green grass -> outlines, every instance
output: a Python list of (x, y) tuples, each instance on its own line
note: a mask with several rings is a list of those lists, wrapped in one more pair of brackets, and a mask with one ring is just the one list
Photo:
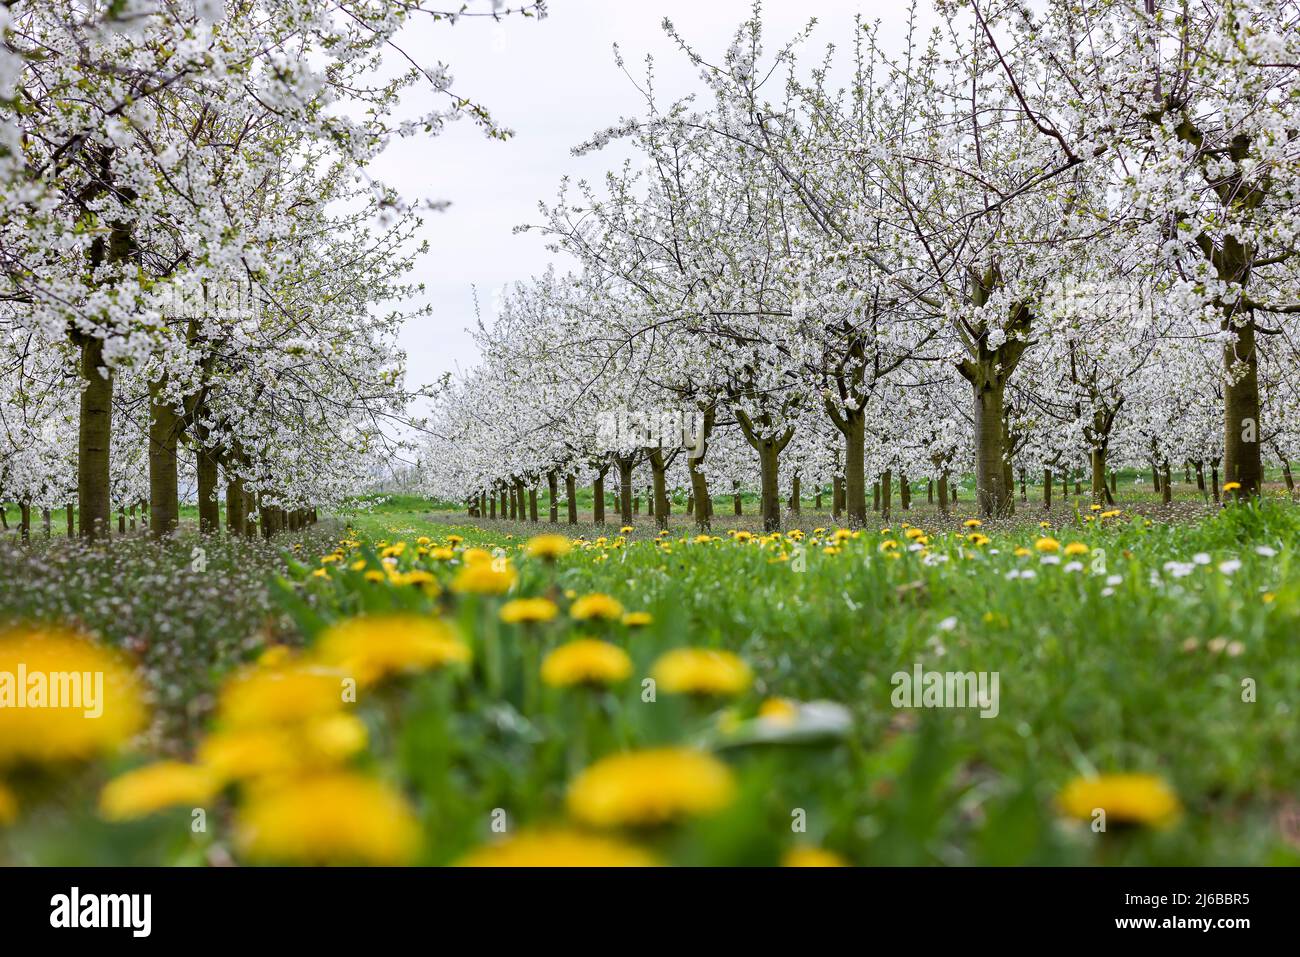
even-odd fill
[[(400, 785), (422, 822), (420, 861), (443, 864), (492, 838), (493, 811), (504, 808), (514, 830), (563, 821), (565, 786), (585, 765), (614, 750), (694, 742), (717, 750), (737, 775), (739, 796), (722, 814), (630, 836), (671, 863), (772, 864), (793, 844), (816, 843), (860, 864), (1297, 864), (1294, 796), (1300, 786), (1300, 657), (1295, 652), (1300, 599), (1294, 543), (1300, 539), (1300, 511), (1284, 501), (1193, 512), (1185, 500), (1168, 515), (1098, 519), (1086, 508), (1054, 509), (1045, 533), (1038, 509), (981, 529), (991, 540), (982, 546), (963, 539), (956, 513), (945, 532), (923, 504), (825, 554), (806, 517), (807, 537), (740, 544), (726, 535), (698, 544), (684, 514), (664, 544), (643, 515), (627, 543), (592, 544), (602, 530), (579, 526), (587, 541), (553, 567), (519, 552), (529, 535), (550, 527), (470, 521), (420, 500), (400, 500), (348, 516), (356, 541), (408, 542), (396, 568), (431, 570), (442, 590), (368, 581), (350, 562), (380, 563), (366, 544), (321, 577), (310, 574), (342, 530), (322, 523), (304, 540), (220, 545), (203, 578), (186, 565), (192, 538), (170, 548), (128, 542), (59, 559), (58, 542), (0, 554), (19, 586), (0, 599), (10, 615), (75, 618), (117, 644), (136, 649), (165, 714), (138, 752), (186, 754), (209, 721), (212, 691), (230, 670), (274, 641), (311, 645), (320, 629), (341, 618), (401, 608), (454, 620), (476, 652), (473, 668), (404, 679), (362, 697), (360, 712), (372, 731), (360, 768)], [(186, 817), (162, 815), (116, 829), (94, 819), (94, 791), (117, 762), (83, 770), (55, 807), (41, 805), (0, 843), (0, 858), (21, 861), (195, 860), (230, 851), (230, 810), (246, 799), (234, 791), (209, 835), (177, 837)], [(502, 598), (459, 595), (449, 588), (462, 563), (416, 555), (419, 536), (444, 542), (451, 533), (509, 559), (521, 575), (512, 595), (551, 595), (564, 611), (574, 596), (599, 590), (654, 618), (644, 629), (557, 620), (526, 630), (496, 620)], [(1113, 820), (1104, 834), (1061, 818), (1055, 797), (1069, 780), (1099, 771), (1153, 773), (1170, 783), (1184, 811), (1168, 828), (1128, 827)], [(754, 668), (754, 687), (733, 700), (644, 699), (642, 682), (662, 651), (686, 645), (733, 650)], [(544, 650), (583, 634), (600, 634), (627, 649), (635, 666), (627, 684), (601, 693), (539, 688), (534, 676)], [(747, 723), (764, 698), (837, 702), (849, 711), (849, 727), (815, 742), (746, 743), (720, 729)], [(998, 716), (982, 719), (974, 709), (894, 707), (892, 675), (923, 670), (999, 673)], [(1042, 534), (1089, 546), (1089, 554), (1045, 565), (1039, 551), (1015, 555)], [(904, 521), (931, 531), (929, 559), (905, 550)], [(483, 667), (500, 662), (500, 688), (492, 688)], [(801, 815), (807, 832), (790, 831)]]

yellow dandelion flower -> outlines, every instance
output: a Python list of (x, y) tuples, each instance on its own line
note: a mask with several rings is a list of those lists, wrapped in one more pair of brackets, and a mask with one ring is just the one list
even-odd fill
[(367, 564), (366, 559), (358, 559), (350, 564), (349, 567), (352, 571), (360, 571), (366, 568)]
[(576, 620), (612, 620), (619, 619), (624, 611), (623, 605), (608, 595), (601, 593), (591, 593), (578, 598), (572, 605), (570, 609), (570, 616)]
[(1108, 824), (1119, 823), (1163, 827), (1171, 823), (1180, 814), (1181, 806), (1176, 795), (1163, 779), (1154, 774), (1110, 774), (1093, 777), (1079, 777), (1068, 783), (1058, 796), (1057, 802), (1063, 814), (1081, 820), (1092, 820), (1097, 808), (1105, 811)]
[(583, 771), (570, 785), (567, 801), (569, 811), (578, 820), (595, 826), (660, 825), (688, 816), (708, 814), (726, 807), (734, 799), (736, 787), (730, 768), (709, 753), (688, 748), (664, 748), (615, 755), (605, 758)]
[(481, 867), (632, 867), (655, 866), (658, 862), (651, 854), (631, 844), (606, 837), (568, 829), (526, 832), (499, 842), (481, 847), (467, 855), (458, 862), (458, 866)]
[(653, 665), (652, 674), (660, 691), (671, 694), (734, 695), (745, 691), (752, 683), (752, 673), (748, 665), (736, 655), (726, 651), (698, 648), (678, 648), (665, 653)]
[(758, 716), (762, 719), (776, 724), (787, 725), (792, 724), (798, 716), (798, 708), (796, 704), (788, 699), (779, 697), (773, 697), (763, 701), (758, 710)]
[(622, 526), (619, 530), (620, 534), (630, 534), (634, 532), (634, 526)]
[(452, 590), (459, 593), (494, 595), (504, 594), (514, 586), (518, 577), (517, 571), (507, 563), (498, 564), (494, 561), (476, 561), (467, 564), (459, 570), (452, 584)]
[(0, 633), (0, 765), (85, 759), (112, 750), (126, 742), (146, 723), (146, 709), (129, 663), (114, 651), (72, 632), (41, 628), (23, 629)]
[(653, 621), (653, 617), (651, 613), (643, 611), (636, 611), (627, 613), (623, 615), (622, 620), (623, 625), (630, 628), (638, 628), (650, 625)]
[(4, 783), (0, 781), (0, 827), (9, 825), (17, 820), (19, 808), (16, 795)]
[(1015, 547), (1013, 554), (1017, 557), (1024, 557), (1032, 554), (1031, 550), (1023, 546)]
[(740, 543), (747, 543), (753, 540), (753, 534), (747, 531), (741, 530), (742, 531), (737, 531), (733, 537), (733, 540)]
[(369, 570), (364, 575), (364, 579), (369, 582), (376, 583), (385, 581), (387, 577), (385, 573), (378, 570)]
[(288, 725), (219, 730), (208, 735), (198, 746), (197, 760), (223, 781), (251, 779), (333, 768), (365, 748), (368, 736), (364, 722), (352, 715), (339, 713)]
[(593, 639), (579, 639), (556, 647), (544, 659), (541, 668), (542, 679), (548, 685), (554, 687), (567, 687), (580, 684), (607, 685), (622, 681), (630, 675), (632, 668), (631, 660), (624, 650), (610, 643)]
[(502, 606), (499, 615), (501, 620), (508, 624), (531, 623), (550, 621), (555, 618), (558, 613), (558, 608), (554, 602), (542, 597), (516, 599), (508, 602)]
[(1234, 481), (1224, 482), (1222, 486), (1222, 492), (1232, 492), (1241, 489), (1241, 483)]
[(146, 816), (163, 809), (178, 806), (201, 807), (218, 793), (222, 782), (208, 767), (173, 761), (162, 761), (126, 773), (108, 782), (101, 792), (99, 803), (100, 814), (110, 821), (122, 821)]
[(445, 539), (448, 545), (454, 548), (462, 543), (465, 539), (461, 536), (456, 534), (449, 534)]
[(451, 625), (435, 618), (411, 614), (396, 613), (355, 617), (332, 625), (323, 632), (316, 643), (314, 654), (321, 662), (338, 668), (354, 676), (364, 686), (393, 674), (423, 671), (453, 663), (468, 662), (471, 650), (456, 634)]
[(1071, 542), (1064, 547), (1064, 554), (1068, 556), (1075, 556), (1084, 555), (1089, 552), (1089, 548), (1086, 544), (1079, 542)]
[(282, 667), (241, 670), (224, 684), (218, 696), (217, 718), (224, 727), (241, 728), (294, 722), (340, 711), (344, 707), (343, 693), (347, 675), (341, 671), (313, 664), (293, 663)]
[[(439, 546), (430, 549), (427, 556), (434, 561), (448, 561), (454, 558), (456, 553), (451, 547)], [(466, 559), (467, 563), (470, 560), (467, 552)]]
[(532, 538), (527, 542), (526, 553), (530, 557), (553, 561), (568, 554), (572, 548), (572, 544), (567, 537), (557, 534), (543, 534)]
[(1035, 541), (1034, 546), (1037, 551), (1047, 553), (1053, 553), (1059, 551), (1061, 547), (1059, 541), (1053, 538), (1044, 536)]
[(809, 845), (801, 845), (792, 848), (782, 857), (782, 867), (845, 867), (849, 866), (848, 862), (835, 852)]
[(899, 543), (893, 539), (886, 539), (880, 543), (879, 548), (880, 552), (886, 552), (899, 548)]
[(963, 525), (968, 528), (975, 528), (982, 527), (982, 521), (978, 519), (972, 518), (964, 521)]
[(415, 816), (403, 796), (378, 781), (355, 774), (342, 772), (280, 782), (277, 786), (256, 788), (241, 808), (237, 820), (237, 842), (243, 853), (253, 860), (309, 864), (352, 863), (390, 865), (409, 863), (418, 851), (421, 839)]
[(904, 533), (906, 538), (911, 539), (917, 539), (923, 537), (925, 534), (922, 529), (915, 527), (908, 527)]
[[(493, 559), (493, 554), (489, 551), (485, 549), (476, 547), (465, 550), (462, 556), (463, 561), (467, 564), (475, 564), (483, 562), (490, 563)], [(454, 557), (454, 552), (449, 557)]]

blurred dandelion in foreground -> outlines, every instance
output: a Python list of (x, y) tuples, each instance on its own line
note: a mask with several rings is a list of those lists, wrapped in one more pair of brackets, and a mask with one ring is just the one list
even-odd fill
[(555, 618), (558, 613), (558, 608), (553, 602), (545, 598), (523, 598), (510, 601), (503, 605), (499, 614), (501, 620), (506, 624), (537, 623), (549, 621)]
[(739, 694), (749, 687), (753, 677), (749, 666), (738, 656), (726, 651), (695, 648), (679, 648), (665, 653), (652, 665), (652, 674), (660, 690), (672, 694), (727, 695)]
[(142, 694), (127, 661), (116, 652), (74, 632), (41, 628), (13, 630), (0, 635), (0, 765), (88, 759), (121, 746), (143, 727), (147, 716)]
[(315, 654), (322, 663), (345, 670), (365, 686), (393, 674), (424, 671), (450, 664), (467, 662), (471, 657), (469, 647), (461, 641), (451, 625), (436, 618), (412, 614), (361, 615), (328, 627), (317, 642)]
[(174, 761), (162, 761), (126, 773), (110, 781), (102, 790), (99, 805), (102, 816), (111, 821), (119, 821), (143, 817), (163, 809), (178, 806), (198, 807), (204, 805), (220, 791), (221, 783), (217, 775), (206, 767)]
[(658, 862), (651, 854), (634, 845), (606, 837), (573, 830), (554, 830), (526, 833), (475, 850), (457, 862), (460, 866), (481, 867), (632, 867), (655, 866)]
[(605, 758), (583, 771), (571, 784), (567, 801), (570, 814), (584, 823), (604, 827), (624, 825), (646, 826), (664, 824), (683, 817), (709, 814), (728, 806), (735, 797), (736, 787), (732, 773), (726, 764), (706, 752), (687, 748), (664, 748), (615, 755)]
[(633, 669), (631, 660), (623, 649), (610, 643), (593, 639), (579, 639), (560, 646), (549, 653), (542, 663), (541, 670), (542, 679), (548, 685), (554, 687), (567, 687), (580, 684), (599, 685), (613, 684), (626, 679)]
[(624, 611), (623, 606), (615, 599), (608, 595), (600, 593), (592, 593), (578, 598), (571, 607), (569, 615), (576, 620), (612, 620), (621, 618)]
[(844, 867), (849, 866), (846, 860), (834, 852), (814, 846), (802, 845), (790, 849), (782, 858), (782, 867)]
[(385, 865), (408, 864), (417, 854), (422, 837), (412, 809), (398, 792), (378, 781), (357, 774), (341, 772), (282, 782), (254, 789), (240, 810), (236, 821), (239, 847), (252, 860), (310, 864), (351, 863)]
[(1091, 820), (1098, 809), (1105, 811), (1108, 822), (1163, 827), (1173, 822), (1181, 811), (1181, 805), (1175, 793), (1161, 777), (1152, 774), (1130, 773), (1075, 778), (1058, 794), (1057, 805), (1066, 816), (1082, 820)]
[(553, 561), (568, 554), (571, 550), (572, 544), (566, 536), (555, 534), (543, 534), (530, 539), (526, 547), (526, 554), (530, 557)]

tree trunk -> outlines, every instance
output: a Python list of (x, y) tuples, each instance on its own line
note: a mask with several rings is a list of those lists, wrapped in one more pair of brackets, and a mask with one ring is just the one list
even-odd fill
[(1095, 447), (1091, 451), (1090, 457), (1091, 473), (1091, 492), (1093, 504), (1104, 504), (1108, 497), (1108, 491), (1106, 483), (1106, 449)]
[(552, 524), (559, 524), (558, 480), (558, 476), (555, 470), (551, 469), (547, 475), (549, 501), (549, 522)]
[(595, 477), (593, 485), (593, 522), (597, 525), (605, 525), (605, 471), (601, 470)]
[(779, 450), (777, 442), (771, 438), (761, 442), (758, 450), (760, 462), (762, 499), (761, 510), (764, 532), (771, 532), (779, 530), (781, 521), (780, 516), (779, 473)]
[(29, 501), (22, 501), (19, 503), (20, 513), (20, 539), (23, 543), (30, 541), (31, 535), (31, 506)]
[(1219, 475), (1219, 470), (1220, 458), (1215, 458), (1211, 460), (1211, 483), (1213, 498), (1216, 504), (1221, 503), (1221, 495)]
[(166, 380), (150, 384), (150, 416), (148, 432), (148, 458), (151, 511), (151, 531), (154, 536), (161, 538), (175, 531), (179, 522), (178, 477), (177, 445), (180, 431), (180, 418), (170, 403), (162, 398)]
[(666, 485), (666, 477), (667, 465), (661, 448), (653, 448), (649, 455), (652, 476), (653, 498), (653, 511), (656, 527), (661, 530), (666, 529), (668, 524), (668, 503)]
[(900, 506), (903, 511), (910, 511), (911, 501), (911, 485), (905, 473), (900, 470), (899, 479)]
[(789, 510), (792, 516), (796, 517), (800, 515), (801, 511), (801, 478), (797, 473), (792, 480), (792, 492), (790, 502)]
[(950, 513), (949, 492), (949, 472), (945, 469), (940, 472), (938, 483), (938, 494), (939, 508), (942, 515), (946, 516)]
[(996, 382), (992, 376), (984, 376), (982, 382), (973, 382), (976, 453), (976, 482), (978, 510), (983, 517), (999, 517), (1009, 513), (1011, 496), (1006, 484), (1005, 439), (1004, 430), (1005, 386), (999, 378)]
[(832, 515), (834, 520), (838, 522), (845, 509), (846, 494), (845, 487), (845, 481), (840, 475), (834, 475), (832, 481)]
[(576, 476), (570, 472), (566, 477), (567, 516), (568, 524), (573, 525), (578, 524), (578, 515), (576, 485)]
[(217, 495), (219, 464), (215, 452), (200, 445), (197, 452), (197, 484), (199, 523), (200, 534), (218, 534), (220, 529), (220, 505)]
[(711, 519), (712, 507), (710, 494), (707, 485), (707, 478), (699, 465), (700, 460), (696, 458), (688, 461), (692, 491), (692, 495), (695, 505), (694, 518), (697, 531), (701, 533), (707, 532), (711, 526)]
[(742, 502), (742, 497), (740, 491), (740, 485), (738, 481), (733, 481), (733, 514), (740, 517), (743, 513)]
[(882, 520), (889, 521), (892, 502), (892, 469), (885, 469), (881, 476), (880, 483), (880, 512)]
[(633, 495), (632, 490), (634, 457), (629, 456), (616, 459), (619, 476), (620, 514), (622, 525), (626, 527), (632, 525), (633, 515)]
[(49, 539), (52, 537), (52, 527), (51, 510), (47, 507), (42, 507), (42, 533), (44, 538)]
[(539, 520), (538, 515), (537, 489), (535, 484), (530, 484), (528, 491), (529, 515), (529, 521), (536, 524)]
[(85, 387), (81, 391), (78, 445), (78, 509), (80, 534), (91, 540), (108, 534), (110, 517), (110, 450), (113, 385), (112, 373), (103, 365), (103, 340), (89, 335), (81, 341), (80, 372)]
[(1169, 504), (1172, 498), (1171, 471), (1167, 458), (1162, 464), (1161, 475), (1161, 489), (1162, 503)]
[(1045, 468), (1043, 479), (1043, 502), (1045, 510), (1050, 510), (1052, 503), (1052, 492), (1054, 479), (1051, 468)]
[(1204, 497), (1207, 493), (1205, 477), (1204, 464), (1204, 460), (1196, 460), (1194, 464), (1197, 485), (1197, 489)]
[(865, 457), (865, 410), (858, 409), (845, 411), (845, 447), (844, 504), (848, 513), (848, 522), (851, 527), (863, 527), (867, 521)]
[[(1260, 445), (1260, 406), (1254, 319), (1248, 314), (1245, 323), (1231, 328), (1236, 335), (1236, 342), (1225, 342), (1223, 350), (1225, 372), (1224, 391), (1224, 449), (1223, 464), (1225, 481), (1240, 484), (1233, 496), (1239, 499), (1259, 495), (1262, 479), (1262, 465)], [(1225, 320), (1224, 329), (1230, 328)]]
[[(67, 537), (71, 538), (76, 534), (75, 523), (75, 505), (70, 502), (65, 505), (66, 529)], [(132, 529), (134, 529), (134, 519), (135, 507), (133, 504), (132, 509)]]

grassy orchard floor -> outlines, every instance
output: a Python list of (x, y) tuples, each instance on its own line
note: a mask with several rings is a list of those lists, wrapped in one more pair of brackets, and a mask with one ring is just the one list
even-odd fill
[[(795, 778), (771, 781), (773, 804), (820, 809), (826, 828), (862, 851), (863, 862), (1009, 862), (1300, 863), (1300, 651), (1296, 644), (1300, 589), (1294, 544), (1300, 540), (1300, 510), (1285, 502), (1219, 511), (1186, 497), (1170, 506), (1143, 500), (1134, 505), (1152, 518), (1087, 521), (1088, 508), (1022, 509), (982, 547), (940, 546), (951, 560), (927, 567), (914, 554), (887, 560), (877, 549), (886, 537), (901, 541), (903, 521), (933, 530), (938, 516), (924, 507), (894, 515), (887, 535), (872, 529), (837, 556), (809, 547), (803, 573), (765, 549), (728, 542), (695, 545), (688, 515), (674, 513), (668, 550), (652, 544), (653, 528), (642, 514), (629, 546), (611, 551), (579, 552), (564, 561), (561, 584), (576, 593), (603, 591), (656, 616), (643, 644), (656, 648), (688, 643), (735, 649), (756, 667), (757, 694), (840, 701), (853, 710), (856, 731), (839, 755), (826, 757), (825, 793)], [(1051, 796), (1068, 778), (1092, 770), (1158, 772), (1171, 782), (1187, 809), (1178, 825), (1167, 831), (1100, 837), (1084, 830), (1065, 836), (1055, 824)], [(919, 662), (926, 670), (999, 672), (1000, 714), (989, 720), (958, 710), (909, 711), (892, 708), (890, 676)], [(548, 526), (396, 512), (357, 518), (358, 533), (387, 540), (458, 533), (476, 545), (512, 550)], [(1105, 553), (1105, 574), (1092, 574), (1093, 553), (1075, 573), (1013, 551), (1032, 544), (1045, 517), (1062, 543), (1078, 541)], [(827, 516), (804, 515), (799, 527), (833, 526)], [(1242, 702), (1242, 680), (1255, 681), (1256, 702)], [(561, 525), (594, 539), (600, 529)], [(714, 532), (735, 520), (720, 514)], [(966, 516), (959, 505), (949, 525)], [(1028, 569), (1035, 578), (1008, 577)]]
[[(661, 652), (684, 644), (730, 649), (751, 663), (756, 685), (731, 705), (742, 719), (768, 697), (839, 702), (853, 715), (847, 736), (823, 745), (774, 744), (722, 749), (740, 779), (740, 798), (722, 815), (639, 837), (664, 859), (679, 863), (772, 863), (796, 840), (828, 847), (854, 863), (1011, 863), (1300, 864), (1300, 629), (1300, 508), (1282, 501), (1215, 511), (1192, 499), (1165, 508), (1140, 499), (1110, 520), (1058, 506), (1046, 517), (1032, 505), (973, 545), (924, 507), (922, 494), (909, 515), (895, 511), (887, 533), (874, 526), (827, 555), (811, 531), (829, 518), (804, 514), (805, 539), (738, 543), (721, 528), (731, 519), (718, 499), (717, 541), (695, 542), (689, 517), (677, 510), (668, 542), (658, 542), (644, 514), (624, 545), (579, 546), (549, 572), (517, 551), (540, 527), (431, 512), (406, 499), (349, 517), (356, 541), (409, 542), (401, 568), (427, 567), (446, 586), (460, 563), (412, 558), (418, 536), (503, 550), (520, 568), (519, 594), (606, 593), (654, 618), (644, 630), (595, 626), (630, 652), (638, 680)], [(0, 617), (73, 619), (126, 649), (140, 664), (159, 711), (140, 754), (188, 753), (212, 713), (212, 691), (227, 672), (274, 642), (300, 643), (323, 624), (363, 610), (445, 608), (477, 642), (483, 618), (461, 597), (377, 582), (335, 564), (329, 582), (309, 574), (343, 531), (325, 523), (274, 543), (208, 543), (205, 571), (192, 568), (192, 536), (164, 549), (138, 537), (96, 549), (62, 541), (0, 546)], [(477, 680), (459, 686), (451, 715), (430, 703), (436, 684), (419, 679), (361, 706), (372, 735), (362, 766), (404, 785), (419, 814), (425, 841), (419, 860), (450, 862), (487, 838), (493, 808), (504, 807), (519, 826), (563, 818), (565, 784), (574, 776), (573, 740), (609, 732), (587, 750), (718, 739), (715, 706), (640, 701), (638, 681), (595, 698), (554, 691), (527, 705), (519, 685), (489, 695)], [(0, 860), (91, 863), (229, 859), (229, 812), (216, 812), (210, 837), (190, 836), (182, 811), (119, 826), (97, 820), (93, 801), (103, 779), (139, 757), (89, 767), (0, 838)], [(1168, 779), (1184, 807), (1168, 828), (1112, 828), (1105, 835), (1060, 820), (1054, 797), (1068, 780), (1092, 770), (1150, 772)], [(999, 672), (999, 715), (983, 720), (974, 710), (893, 708), (890, 675), (920, 663), (926, 670)], [(529, 637), (496, 624), (514, 675), (536, 667), (528, 642), (552, 645), (594, 630), (561, 617)], [(1042, 534), (1090, 546), (1079, 570), (1015, 552)], [(905, 550), (904, 521), (932, 532), (929, 558)], [(277, 596), (266, 582), (288, 566), (292, 590)], [(790, 835), (792, 809), (804, 809), (809, 831)], [(956, 527), (972, 505), (966, 495), (948, 524)], [(1242, 701), (1242, 680), (1254, 681), (1256, 701)]]

